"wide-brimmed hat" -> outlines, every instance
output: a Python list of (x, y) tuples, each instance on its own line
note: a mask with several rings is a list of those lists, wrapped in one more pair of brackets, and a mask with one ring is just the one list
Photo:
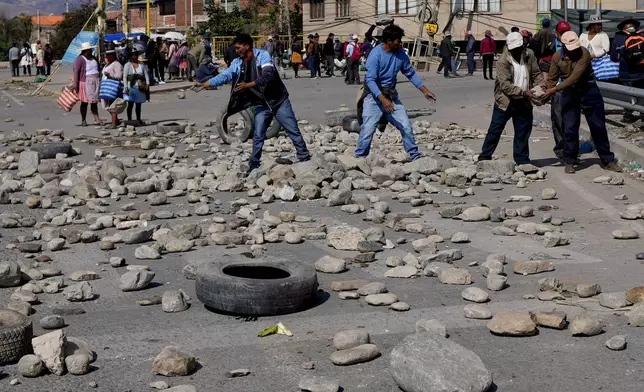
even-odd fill
[(140, 62), (147, 62), (147, 58), (145, 54), (146, 53), (140, 53), (138, 56), (139, 63)]
[(562, 44), (566, 47), (567, 50), (572, 51), (580, 48), (581, 46), (579, 38), (577, 34), (573, 31), (568, 31), (563, 34), (561, 40)]
[(116, 54), (116, 50), (112, 49), (108, 50), (106, 50), (105, 53), (105, 55)]
[(631, 16), (626, 16), (617, 26), (618, 31), (619, 30), (623, 30), (625, 25), (628, 24), (633, 24), (636, 29), (640, 27), (641, 23), (637, 20), (635, 19)]
[(606, 23), (610, 22), (610, 20), (602, 19), (600, 15), (591, 15), (587, 21), (584, 21), (579, 24), (584, 25), (599, 24)]
[(81, 52), (87, 50), (95, 49), (96, 47), (96, 45), (93, 45), (89, 42), (83, 42), (81, 45)]

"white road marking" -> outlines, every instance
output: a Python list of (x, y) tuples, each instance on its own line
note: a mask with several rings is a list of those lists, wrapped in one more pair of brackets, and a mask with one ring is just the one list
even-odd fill
[(25, 104), (20, 100), (16, 98), (16, 97), (4, 90), (2, 90), (3, 95), (4, 95), (12, 100), (12, 101), (21, 106), (25, 106)]

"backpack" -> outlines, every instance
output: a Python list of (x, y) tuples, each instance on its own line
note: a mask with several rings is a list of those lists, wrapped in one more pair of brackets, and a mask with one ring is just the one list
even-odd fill
[(638, 30), (637, 32), (630, 35), (626, 38), (624, 46), (624, 55), (628, 63), (634, 65), (644, 65), (644, 30)]
[[(354, 47), (351, 57), (354, 60), (359, 60), (361, 56), (360, 46), (354, 43), (353, 42), (353, 47)], [(352, 43), (349, 43), (345, 48), (345, 56), (348, 56), (348, 46)]]

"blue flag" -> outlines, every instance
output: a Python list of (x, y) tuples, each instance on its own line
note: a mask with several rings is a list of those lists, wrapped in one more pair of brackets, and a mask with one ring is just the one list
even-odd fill
[(62, 65), (73, 65), (76, 59), (80, 55), (81, 49), (81, 45), (88, 42), (93, 46), (98, 45), (99, 36), (97, 32), (87, 31), (81, 31), (72, 41), (66, 51), (61, 62)]

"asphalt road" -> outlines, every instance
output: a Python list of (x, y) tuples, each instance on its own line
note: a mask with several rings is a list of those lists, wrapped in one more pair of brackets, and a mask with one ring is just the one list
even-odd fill
[[(248, 250), (244, 245), (232, 250), (214, 246), (201, 247), (186, 253), (165, 255), (159, 260), (141, 262), (134, 259), (134, 245), (121, 245), (114, 251), (102, 252), (97, 243), (70, 248), (53, 254), (51, 264), (67, 273), (84, 268), (99, 272), (102, 279), (91, 282), (100, 299), (80, 304), (86, 314), (65, 317), (67, 335), (86, 339), (98, 355), (94, 370), (85, 376), (44, 376), (34, 379), (21, 379), (22, 384), (10, 387), (9, 382), (17, 372), (17, 366), (5, 366), (0, 390), (25, 391), (86, 391), (91, 381), (98, 382), (98, 391), (148, 391), (150, 381), (165, 380), (171, 385), (193, 384), (201, 391), (296, 391), (299, 378), (307, 373), (336, 377), (345, 391), (385, 392), (398, 390), (388, 370), (390, 350), (407, 334), (412, 333), (417, 319), (434, 317), (446, 325), (451, 338), (478, 354), (492, 373), (495, 385), (492, 390), (514, 392), (561, 391), (641, 391), (644, 341), (644, 330), (627, 326), (625, 316), (607, 309), (599, 313), (606, 324), (606, 333), (593, 337), (572, 337), (569, 331), (541, 329), (537, 336), (526, 338), (495, 337), (487, 330), (485, 321), (467, 320), (462, 315), (461, 286), (443, 285), (433, 278), (399, 279), (384, 278), (386, 257), (411, 252), (411, 243), (378, 254), (378, 261), (365, 268), (354, 267), (339, 276), (319, 274), (322, 289), (328, 293), (331, 281), (360, 278), (387, 283), (388, 289), (413, 307), (410, 312), (398, 313), (356, 301), (341, 301), (336, 294), (320, 295), (320, 303), (312, 309), (293, 315), (245, 321), (207, 311), (194, 296), (194, 283), (183, 278), (180, 270), (190, 261), (219, 259)], [(632, 228), (644, 234), (641, 221), (623, 221), (618, 214), (628, 203), (642, 203), (644, 187), (641, 181), (627, 179), (624, 187), (593, 184), (592, 179), (605, 173), (595, 163), (570, 176), (552, 158), (552, 136), (544, 130), (534, 130), (530, 145), (533, 163), (546, 168), (549, 177), (543, 183), (532, 183), (524, 190), (506, 184), (499, 192), (486, 185), (474, 188), (475, 195), (462, 200), (470, 204), (483, 203), (491, 207), (503, 206), (510, 195), (532, 195), (536, 201), (515, 206), (553, 204), (553, 216), (573, 216), (577, 221), (565, 225), (563, 230), (571, 236), (571, 245), (545, 249), (539, 239), (528, 236), (500, 237), (491, 235), (491, 222), (471, 223), (439, 218), (437, 206), (423, 206), (425, 220), (447, 238), (457, 230), (468, 233), (472, 242), (458, 245), (465, 257), (454, 264), (465, 268), (473, 261), (483, 262), (489, 253), (506, 253), (511, 260), (525, 260), (534, 252), (545, 252), (554, 258), (555, 272), (533, 276), (510, 275), (508, 289), (490, 294), (492, 310), (564, 310), (570, 317), (582, 309), (522, 298), (537, 291), (537, 279), (551, 275), (571, 283), (599, 283), (604, 292), (618, 292), (642, 284), (644, 267), (634, 256), (643, 249), (641, 240), (617, 241), (610, 234), (616, 228)], [(425, 119), (485, 129), (489, 123), (494, 84), (479, 77), (446, 80), (433, 74), (424, 76), (429, 87), (437, 94), (436, 113)], [(0, 122), (3, 133), (16, 129), (31, 133), (41, 128), (62, 129), (69, 136), (100, 133), (96, 128), (80, 128), (77, 111), (67, 115), (57, 108), (52, 97), (28, 97), (13, 89), (0, 92), (10, 101), (0, 118), (15, 118), (15, 123)], [(324, 111), (355, 103), (355, 89), (337, 79), (291, 79), (286, 81), (297, 117), (314, 123), (324, 123)], [(188, 92), (186, 100), (177, 100), (174, 93), (156, 96), (142, 109), (146, 120), (154, 122), (183, 118), (201, 124), (212, 119), (227, 102), (228, 87), (198, 94)], [(382, 355), (369, 363), (336, 368), (329, 360), (335, 331), (363, 326), (369, 330)], [(189, 377), (165, 378), (151, 374), (151, 361), (166, 345), (175, 345), (198, 357), (202, 368)], [(131, 264), (148, 264), (156, 274), (157, 286), (140, 292), (122, 293), (118, 287), (119, 271), (100, 264), (112, 256), (123, 256)], [(349, 215), (320, 201), (268, 204), (270, 212), (293, 211), (330, 225), (342, 222), (365, 228), (370, 226), (357, 215)], [(269, 245), (267, 254), (311, 263), (326, 254), (342, 257), (351, 253), (332, 250), (322, 241), (307, 241), (299, 245)], [(182, 287), (192, 298), (192, 307), (186, 312), (166, 314), (158, 306), (140, 307), (134, 301)], [(42, 333), (37, 321), (55, 306), (67, 304), (62, 295), (43, 295), (33, 317), (36, 335)], [(410, 108), (424, 107), (429, 103), (407, 82), (399, 86), (403, 102)], [(281, 320), (295, 335), (290, 338), (283, 336), (256, 337), (259, 331)], [(617, 333), (628, 335), (628, 349), (620, 352), (608, 351), (603, 342)], [(32, 230), (1, 229), (0, 247)], [(555, 187), (559, 198), (545, 203), (538, 200), (542, 187)], [(409, 206), (390, 200), (390, 192), (373, 192), (390, 202), (395, 213), (409, 210)], [(225, 371), (238, 368), (250, 368), (250, 376), (227, 380)], [(498, 155), (511, 154), (511, 125), (499, 148)], [(85, 152), (80, 161), (91, 161), (95, 145), (78, 144)], [(20, 205), (11, 207), (24, 214), (39, 216), (44, 212)], [(470, 267), (476, 287), (485, 288), (485, 282), (475, 267)], [(226, 201), (245, 194), (220, 193), (211, 196)], [(12, 289), (1, 289), (0, 304), (8, 301)], [(161, 209), (188, 209), (185, 200)], [(468, 140), (462, 143), (479, 150), (481, 140)], [(437, 194), (434, 203), (452, 200), (449, 195)], [(315, 361), (315, 370), (304, 370), (301, 363)], [(613, 200), (616, 194), (627, 194), (628, 202)], [(386, 230), (387, 238), (394, 240), (402, 234)], [(142, 197), (131, 201), (144, 210), (145, 202)], [(5, 258), (23, 257), (15, 251), (6, 251)], [(110, 150), (122, 156), (139, 152)], [(207, 228), (210, 217), (186, 219), (201, 220)], [(454, 246), (448, 242), (439, 244), (439, 249)], [(421, 235), (405, 234), (411, 241)], [(591, 157), (583, 157), (591, 163), (597, 162)], [(530, 221), (539, 222), (539, 213)]]

